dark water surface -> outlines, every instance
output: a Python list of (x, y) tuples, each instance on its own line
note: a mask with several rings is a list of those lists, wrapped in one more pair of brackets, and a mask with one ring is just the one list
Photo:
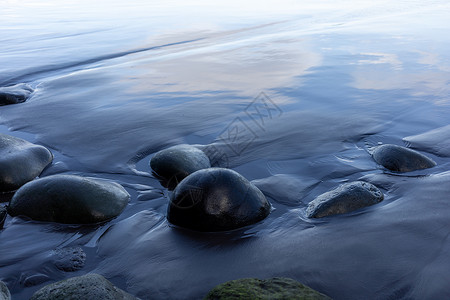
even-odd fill
[[(292, 277), (336, 299), (441, 299), (450, 298), (450, 130), (450, 5), (445, 1), (351, 1), (320, 1), (248, 3), (226, 1), (221, 5), (170, 2), (157, 5), (141, 1), (6, 1), (0, 2), (0, 87), (25, 82), (37, 89), (26, 103), (0, 107), (0, 131), (50, 147), (56, 158), (43, 175), (66, 173), (111, 179), (122, 184), (132, 196), (129, 206), (118, 218), (100, 226), (63, 226), (8, 217), (0, 236), (0, 280), (7, 282), (14, 299), (27, 299), (44, 284), (90, 272), (100, 273), (118, 286), (143, 299), (198, 299), (219, 282), (246, 277)], [(258, 185), (275, 207), (270, 217), (257, 225), (226, 233), (197, 233), (171, 227), (165, 219), (168, 193), (152, 175), (148, 166), (150, 155), (168, 146), (183, 143), (196, 144), (223, 165), (233, 168)], [(345, 182), (362, 178), (380, 187), (386, 196), (383, 202), (354, 213), (312, 221), (305, 218), (305, 206), (316, 196)], [(368, 151), (378, 143), (393, 143), (414, 148), (433, 158), (439, 164), (431, 169), (402, 174), (391, 174), (375, 164)], [(87, 254), (86, 267), (70, 274), (57, 269), (52, 262), (54, 249), (80, 245)]]

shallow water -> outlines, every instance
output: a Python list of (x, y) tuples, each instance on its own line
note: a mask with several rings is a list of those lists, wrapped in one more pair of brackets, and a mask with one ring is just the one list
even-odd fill
[[(141, 1), (126, 3), (113, 1), (17, 1), (0, 3), (0, 86), (24, 82), (36, 88), (32, 97), (25, 103), (0, 107), (0, 131), (50, 147), (56, 158), (43, 175), (69, 173), (110, 179), (122, 183), (132, 196), (129, 206), (118, 218), (100, 226), (68, 226), (41, 223), (8, 217), (0, 236), (0, 279), (7, 283), (15, 299), (28, 299), (39, 287), (54, 281), (91, 272), (101, 273), (118, 286), (143, 299), (198, 299), (219, 282), (246, 277), (292, 277), (336, 299), (443, 299), (450, 295), (449, 257), (450, 127), (450, 43), (448, 39), (450, 5), (443, 1), (353, 1), (351, 6), (339, 1), (241, 3), (229, 1), (222, 5), (176, 3), (156, 5)], [(259, 186), (275, 208), (268, 218), (257, 225), (226, 233), (197, 233), (171, 227), (165, 219), (168, 192), (152, 177), (148, 164), (151, 154), (168, 146), (183, 143), (195, 144), (216, 159), (217, 164), (235, 169)], [(305, 218), (305, 206), (318, 195), (341, 183), (362, 178), (383, 189), (385, 201), (354, 213), (313, 221)], [(378, 143), (392, 143), (409, 146), (430, 156), (439, 164), (431, 169), (395, 175), (377, 166), (368, 153)], [(87, 254), (86, 266), (77, 272), (64, 272), (54, 267), (52, 249), (80, 245)]]

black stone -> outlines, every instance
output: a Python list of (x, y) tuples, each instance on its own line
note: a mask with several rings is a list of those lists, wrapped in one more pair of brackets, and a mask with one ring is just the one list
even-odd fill
[(384, 145), (378, 146), (373, 149), (372, 155), (375, 161), (379, 164), (392, 171), (401, 172), (408, 172), (423, 169), (434, 167), (436, 164), (433, 160), (418, 152), (407, 148), (396, 145), (388, 144)]
[(199, 170), (211, 167), (208, 156), (202, 151), (190, 145), (177, 145), (157, 152), (152, 158), (150, 162), (150, 166), (156, 176), (160, 181), (163, 186), (172, 190), (187, 176)]
[(1, 206), (0, 207), (0, 229), (2, 229), (7, 215), (7, 211), (5, 207)]
[(33, 90), (30, 86), (24, 83), (20, 83), (13, 86), (5, 87), (0, 87), (0, 106), (2, 105), (15, 104), (20, 103), (26, 101), (29, 97)]
[(261, 191), (241, 175), (234, 171), (229, 169), (217, 168), (210, 168), (195, 172), (184, 179), (177, 187), (172, 194), (168, 208), (167, 215), (168, 220), (173, 224), (190, 229), (201, 231), (221, 231), (230, 230), (256, 223), (269, 215), (271, 206)]
[(331, 191), (322, 194), (309, 203), (306, 211), (308, 218), (319, 218), (327, 216), (346, 213), (381, 202), (384, 197), (382, 192), (375, 186), (369, 183), (360, 181), (343, 184)]
[(19, 187), (40, 175), (44, 168), (52, 162), (53, 157), (50, 151), (46, 148), (42, 146), (33, 144), (22, 139), (3, 134), (0, 134), (0, 192), (11, 191), (18, 189)]
[(124, 188), (119, 184), (96, 179), (91, 179), (73, 175), (52, 175), (27, 183), (17, 191), (11, 200), (9, 210), (10, 215), (15, 216), (24, 215), (34, 220), (72, 224), (89, 224), (103, 222), (112, 219), (121, 213), (126, 206), (130, 197)]

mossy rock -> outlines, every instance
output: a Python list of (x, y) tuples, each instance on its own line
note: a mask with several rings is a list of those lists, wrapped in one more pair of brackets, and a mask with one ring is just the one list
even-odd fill
[(235, 299), (244, 300), (282, 300), (319, 300), (332, 299), (327, 296), (304, 285), (292, 279), (286, 278), (274, 278), (263, 280), (255, 278), (248, 278), (244, 279), (233, 280), (219, 285), (212, 289), (203, 300), (231, 300)]
[(79, 300), (83, 299), (108, 300), (136, 300), (137, 298), (116, 287), (109, 281), (102, 276), (97, 274), (89, 274), (82, 276), (74, 277), (64, 280), (45, 286), (39, 290), (32, 296), (30, 300)]

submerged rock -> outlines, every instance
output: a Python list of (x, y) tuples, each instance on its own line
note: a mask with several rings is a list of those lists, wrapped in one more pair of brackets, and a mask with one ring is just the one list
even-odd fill
[(10, 292), (8, 288), (4, 282), (2, 281), (0, 281), (0, 300), (10, 300), (11, 298)]
[(24, 215), (34, 220), (64, 223), (69, 224), (86, 224), (103, 222), (113, 218), (120, 214), (126, 206), (130, 197), (126, 190), (120, 184), (95, 179), (91, 179), (73, 175), (52, 175), (27, 183), (17, 191), (11, 200), (9, 208), (9, 213), (13, 216)]
[(5, 207), (1, 206), (0, 207), (0, 229), (2, 229), (4, 224), (5, 218), (6, 220), (7, 211)]
[(392, 171), (401, 172), (407, 172), (434, 167), (436, 164), (433, 160), (418, 152), (407, 148), (396, 145), (388, 144), (375, 147), (372, 153), (374, 160), (379, 164)]
[(29, 97), (33, 90), (29, 85), (24, 83), (20, 83), (13, 86), (5, 87), (0, 87), (0, 106), (2, 105), (15, 104), (20, 103), (26, 101)]
[(87, 299), (106, 300), (132, 300), (139, 299), (118, 288), (102, 276), (97, 274), (89, 274), (82, 276), (74, 277), (61, 281), (45, 286), (36, 292), (29, 300), (62, 300), (60, 299), (69, 300)]
[(369, 183), (360, 181), (343, 184), (333, 190), (320, 195), (309, 203), (306, 211), (308, 218), (319, 218), (327, 216), (346, 213), (365, 207), (381, 202), (384, 197), (382, 192), (375, 186)]
[(85, 264), (86, 256), (85, 252), (79, 247), (69, 247), (67, 248), (57, 249), (53, 251), (54, 257), (53, 261), (56, 267), (61, 270), (67, 272), (71, 272), (79, 270), (83, 268)]
[(160, 180), (162, 185), (170, 189), (174, 189), (185, 177), (199, 170), (211, 167), (209, 159), (204, 152), (190, 145), (177, 145), (157, 152), (150, 161), (150, 166), (156, 175)]
[(42, 146), (33, 144), (22, 139), (3, 134), (0, 134), (0, 192), (10, 191), (18, 189), (19, 187), (40, 175), (44, 168), (52, 162), (53, 156), (51, 152), (46, 148)]
[(217, 168), (211, 168), (197, 171), (185, 178), (177, 187), (172, 194), (167, 213), (168, 220), (172, 223), (179, 226), (200, 231), (221, 231), (233, 229), (256, 223), (269, 215), (271, 206), (261, 191), (241, 175), (234, 171), (229, 169)]
[(327, 296), (290, 278), (273, 278), (265, 280), (261, 280), (256, 278), (248, 278), (244, 279), (233, 280), (219, 285), (212, 289), (203, 300), (223, 300), (227, 299), (252, 300), (278, 299), (307, 300), (321, 300), (332, 299)]

